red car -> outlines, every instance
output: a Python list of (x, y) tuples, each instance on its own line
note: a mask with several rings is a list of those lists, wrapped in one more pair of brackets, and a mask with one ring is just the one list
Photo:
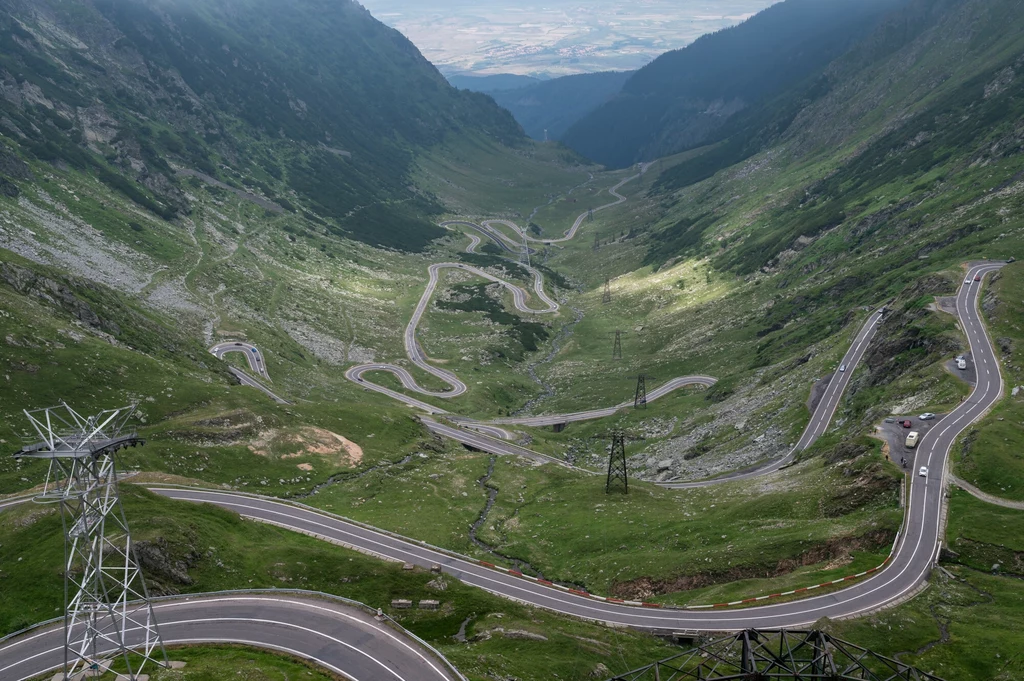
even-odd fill
[(974, 278), (974, 281), (977, 282), (981, 281), (981, 277), (980, 274), (976, 274)]
[(904, 428), (908, 428), (912, 427), (912, 423), (911, 420), (904, 420), (903, 422), (902, 420), (902, 425)]

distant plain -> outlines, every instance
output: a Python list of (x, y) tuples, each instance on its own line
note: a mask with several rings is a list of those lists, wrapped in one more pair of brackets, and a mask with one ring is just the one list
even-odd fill
[(610, 70), (632, 70), (643, 66), (664, 52), (686, 46), (701, 35), (734, 25), (772, 4), (772, 0), (718, 0), (712, 4), (702, 0), (647, 0), (641, 3), (623, 3), (612, 0), (594, 0), (585, 4), (575, 0), (552, 0), (542, 3), (529, 0), (491, 0), (485, 3), (466, 0), (364, 0), (363, 5), (379, 20), (401, 31), (446, 75), (470, 73), (483, 75), (501, 73), (541, 76), (556, 76)]

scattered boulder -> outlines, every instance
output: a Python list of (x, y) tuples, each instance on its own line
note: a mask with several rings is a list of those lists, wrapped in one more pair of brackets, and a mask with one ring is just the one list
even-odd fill
[(546, 636), (524, 630), (510, 629), (502, 632), (504, 637), (510, 639), (538, 641), (546, 641), (548, 640)]

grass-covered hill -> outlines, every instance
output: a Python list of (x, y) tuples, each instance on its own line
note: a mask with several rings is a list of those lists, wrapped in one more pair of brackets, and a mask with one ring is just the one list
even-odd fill
[(699, 146), (735, 114), (818, 73), (872, 29), (885, 14), (906, 4), (906, 0), (787, 0), (765, 10), (737, 26), (702, 37), (689, 46), (665, 54), (635, 73), (623, 86), (619, 94), (576, 123), (563, 135), (563, 142), (583, 155), (611, 167), (620, 167)]
[(0, 4), (0, 132), (27, 157), (87, 171), (145, 209), (171, 221), (189, 211), (178, 173), (199, 173), (268, 198), (274, 208), (299, 213), (337, 233), (373, 244), (417, 250), (441, 232), (422, 218), (441, 209), (431, 198), (409, 189), (414, 151), (442, 142), (449, 134), (476, 133), (506, 144), (517, 144), (523, 133), (513, 119), (484, 96), (453, 89), (404, 36), (378, 22), (356, 2), (312, 0), (284, 3), (262, 0), (230, 0), (223, 2), (132, 0), (6, 0)]

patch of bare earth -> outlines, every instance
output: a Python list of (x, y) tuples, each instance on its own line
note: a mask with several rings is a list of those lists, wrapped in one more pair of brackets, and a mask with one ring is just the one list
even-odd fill
[[(341, 435), (325, 429), (314, 427), (304, 427), (295, 432), (282, 433), (274, 429), (262, 432), (250, 443), (249, 448), (253, 453), (267, 457), (271, 456), (275, 447), (287, 448), (291, 452), (282, 456), (281, 459), (294, 459), (309, 456), (318, 456), (326, 459), (334, 466), (357, 467), (363, 459), (363, 450), (359, 445)], [(305, 471), (312, 470), (312, 465), (300, 462), (297, 467)]]

